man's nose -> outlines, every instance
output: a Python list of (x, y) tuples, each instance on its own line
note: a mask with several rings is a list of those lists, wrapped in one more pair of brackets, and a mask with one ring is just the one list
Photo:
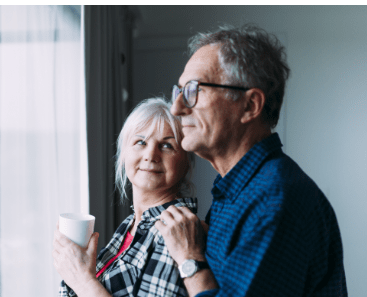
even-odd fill
[(190, 109), (186, 107), (183, 100), (183, 95), (181, 91), (177, 97), (172, 104), (170, 111), (172, 115), (179, 116), (185, 115), (188, 114)]

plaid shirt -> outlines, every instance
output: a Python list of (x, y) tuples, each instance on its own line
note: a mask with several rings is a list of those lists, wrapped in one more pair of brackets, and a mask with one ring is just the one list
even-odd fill
[[(130, 247), (121, 254), (98, 278), (101, 283), (113, 297), (128, 296), (145, 296), (149, 297), (158, 296), (188, 296), (188, 294), (179, 273), (178, 267), (169, 254), (163, 238), (159, 232), (154, 226), (155, 222), (160, 219), (160, 214), (171, 205), (178, 207), (184, 206), (189, 208), (192, 212), (197, 213), (197, 198), (179, 198), (175, 200), (157, 207), (153, 207), (144, 212), (140, 221), (135, 235)], [(123, 221), (116, 231), (108, 245), (102, 249), (97, 258), (97, 273), (117, 254), (128, 230), (133, 222), (134, 214), (132, 214)], [(62, 280), (59, 292), (59, 296), (66, 297), (76, 296), (74, 292)]]
[(301, 170), (297, 164), (282, 152), (280, 139), (276, 133), (254, 146), (223, 178), (217, 176), (212, 190), (213, 198), (212, 206), (207, 218), (210, 227), (207, 242), (206, 258), (219, 284), (220, 289), (203, 292), (196, 296), (277, 297), (342, 297), (347, 296), (341, 237), (336, 217), (332, 207), (324, 195), (312, 180)]

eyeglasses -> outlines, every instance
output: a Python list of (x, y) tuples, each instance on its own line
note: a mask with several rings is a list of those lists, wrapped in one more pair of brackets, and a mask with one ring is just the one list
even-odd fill
[(224, 88), (245, 91), (247, 91), (251, 88), (246, 88), (234, 86), (216, 84), (200, 82), (195, 80), (194, 80), (187, 82), (183, 88), (180, 88), (176, 85), (173, 86), (172, 93), (172, 103), (175, 101), (181, 92), (183, 93), (183, 99), (185, 106), (189, 108), (193, 108), (196, 104), (198, 95), (199, 85), (214, 87)]

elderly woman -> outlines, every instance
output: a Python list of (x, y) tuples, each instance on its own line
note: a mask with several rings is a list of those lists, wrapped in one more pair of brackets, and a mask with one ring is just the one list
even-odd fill
[(125, 199), (128, 180), (132, 186), (134, 213), (125, 219), (117, 229), (108, 245), (101, 251), (96, 260), (96, 249), (98, 237), (98, 233), (93, 234), (87, 248), (83, 249), (72, 242), (57, 230), (55, 231), (53, 256), (56, 269), (63, 278), (58, 296), (116, 296), (188, 296), (185, 288), (176, 264), (168, 253), (165, 243), (161, 235), (154, 226), (155, 222), (160, 219), (160, 214), (171, 205), (178, 207), (185, 206), (195, 213), (197, 209), (197, 203), (196, 198), (183, 198), (185, 193), (192, 190), (192, 184), (185, 178), (191, 167), (191, 156), (182, 149), (180, 144), (183, 136), (179, 119), (170, 114), (170, 105), (160, 98), (146, 100), (136, 107), (127, 119), (119, 136), (116, 166), (116, 183)]

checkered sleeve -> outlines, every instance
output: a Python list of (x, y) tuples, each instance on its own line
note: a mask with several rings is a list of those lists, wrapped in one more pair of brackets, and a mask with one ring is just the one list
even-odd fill
[[(145, 297), (156, 296), (168, 297), (172, 296), (183, 297), (188, 296), (187, 292), (184, 286), (183, 280), (181, 279), (177, 265), (169, 254), (162, 236), (158, 233), (155, 237), (155, 246), (151, 255), (151, 257), (147, 263), (143, 274), (139, 291), (137, 296), (147, 296)], [(154, 226), (150, 231), (156, 233)]]
[[(184, 297), (188, 296), (187, 291), (181, 278), (179, 272), (177, 265), (169, 254), (163, 238), (159, 231), (155, 228), (154, 224), (160, 217), (161, 212), (171, 205), (186, 206), (195, 212), (197, 205), (196, 198), (179, 198), (168, 203), (148, 209), (142, 216), (133, 240), (130, 246), (122, 253), (99, 275), (98, 279), (101, 283), (112, 296), (139, 297)], [(130, 226), (134, 216), (131, 215), (121, 223), (108, 245), (102, 250), (97, 258), (97, 272), (101, 271), (110, 260), (117, 255), (126, 233)], [(63, 280), (59, 290), (59, 297), (73, 297), (77, 295), (70, 289)]]
[(67, 285), (63, 279), (60, 284), (59, 290), (58, 297), (75, 297), (77, 296), (73, 290), (68, 286)]

